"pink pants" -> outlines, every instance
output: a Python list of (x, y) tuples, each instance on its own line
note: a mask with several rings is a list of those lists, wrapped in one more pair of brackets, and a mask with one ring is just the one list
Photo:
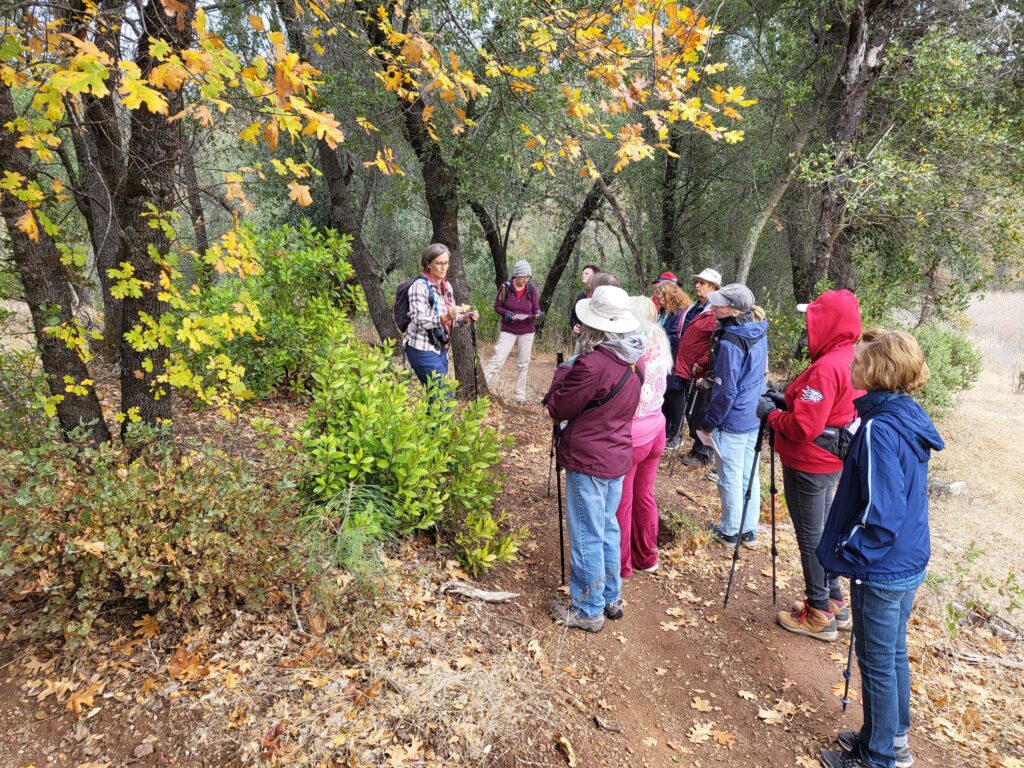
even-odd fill
[(666, 446), (665, 432), (660, 429), (656, 437), (644, 445), (634, 446), (632, 467), (623, 479), (621, 499), (616, 513), (621, 533), (620, 556), (620, 570), (622, 578), (630, 577), (634, 567), (641, 569), (650, 568), (658, 562), (657, 545), (658, 521), (658, 509), (654, 494), (654, 486), (660, 457)]

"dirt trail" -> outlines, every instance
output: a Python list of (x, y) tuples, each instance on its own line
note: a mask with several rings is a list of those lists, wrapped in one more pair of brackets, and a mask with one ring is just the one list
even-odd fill
[[(524, 561), (494, 575), (494, 582), (523, 591), (521, 619), (537, 628), (550, 660), (570, 673), (565, 695), (592, 725), (572, 737), (587, 766), (743, 765), (776, 768), (817, 765), (817, 753), (839, 729), (857, 727), (860, 721), (859, 686), (854, 672), (854, 703), (844, 715), (840, 701), (848, 634), (833, 644), (789, 635), (774, 625), (775, 611), (790, 604), (801, 591), (799, 562), (791, 528), (780, 524), (778, 609), (771, 602), (768, 496), (765, 492), (759, 550), (744, 550), (728, 609), (721, 607), (732, 552), (710, 543), (694, 552), (661, 549), (662, 568), (654, 575), (638, 573), (623, 586), (627, 615), (595, 636), (553, 627), (545, 615), (550, 604), (559, 598), (558, 524), (556, 498), (546, 496), (550, 422), (540, 405), (504, 409), (497, 415), (502, 428), (516, 437), (517, 445), (504, 468), (508, 475), (503, 503), (512, 521), (530, 526), (532, 536)], [(683, 511), (701, 525), (718, 519), (718, 492), (703, 470), (678, 467), (670, 478), (663, 458), (656, 490), (661, 512)], [(530, 402), (537, 403), (545, 390), (554, 364), (552, 357), (536, 356), (531, 367)], [(918, 766), (944, 765), (924, 739), (913, 742)], [(622, 729), (622, 734), (607, 733), (596, 726), (593, 716)], [(682, 487), (698, 504), (675, 492)]]

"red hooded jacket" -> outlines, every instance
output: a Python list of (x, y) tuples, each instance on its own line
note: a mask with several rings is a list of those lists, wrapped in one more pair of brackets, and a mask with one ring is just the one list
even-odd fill
[(806, 317), (809, 354), (812, 362), (785, 390), (786, 409), (770, 412), (767, 423), (776, 433), (775, 448), (783, 465), (799, 471), (824, 474), (843, 470), (842, 460), (812, 442), (828, 426), (838, 427), (848, 425), (856, 416), (853, 400), (865, 393), (852, 387), (850, 366), (861, 331), (861, 319), (858, 300), (848, 290), (832, 290), (824, 293), (808, 306)]

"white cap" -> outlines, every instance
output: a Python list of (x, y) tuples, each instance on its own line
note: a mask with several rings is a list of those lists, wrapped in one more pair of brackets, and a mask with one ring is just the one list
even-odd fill
[(801, 303), (796, 305), (796, 310), (801, 313), (806, 313), (809, 306), (809, 303)]
[(706, 268), (701, 273), (692, 276), (695, 280), (699, 279), (712, 284), (720, 288), (722, 284), (722, 275), (717, 271), (710, 268)]

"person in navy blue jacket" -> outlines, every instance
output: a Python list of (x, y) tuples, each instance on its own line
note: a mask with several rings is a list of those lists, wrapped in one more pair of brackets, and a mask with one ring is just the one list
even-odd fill
[(861, 672), (864, 722), (859, 732), (841, 731), (838, 738), (842, 751), (822, 750), (821, 759), (826, 768), (904, 768), (913, 762), (907, 739), (910, 722), (910, 683), (906, 631), (916, 589), (924, 580), (930, 553), (927, 488), (927, 469), (931, 452), (945, 447), (943, 441), (925, 412), (909, 395), (925, 385), (930, 373), (921, 349), (912, 335), (892, 331), (858, 347), (851, 365), (853, 387), (868, 391), (853, 402), (862, 421), (851, 445), (816, 554), (827, 573), (850, 577), (855, 647)]
[[(719, 543), (734, 545), (738, 535), (746, 546), (754, 546), (760, 506), (760, 487), (758, 471), (754, 461), (756, 438), (760, 423), (757, 412), (760, 395), (764, 390), (767, 361), (767, 320), (754, 320), (755, 301), (752, 292), (743, 284), (731, 284), (708, 294), (708, 300), (718, 321), (718, 326), (712, 336), (711, 366), (714, 372), (710, 376), (713, 383), (710, 400), (699, 430), (705, 437), (712, 436), (717, 447), (716, 466), (721, 507), (721, 522), (709, 528)], [(752, 472), (753, 476), (751, 497), (741, 531), (741, 522), (745, 491)]]

